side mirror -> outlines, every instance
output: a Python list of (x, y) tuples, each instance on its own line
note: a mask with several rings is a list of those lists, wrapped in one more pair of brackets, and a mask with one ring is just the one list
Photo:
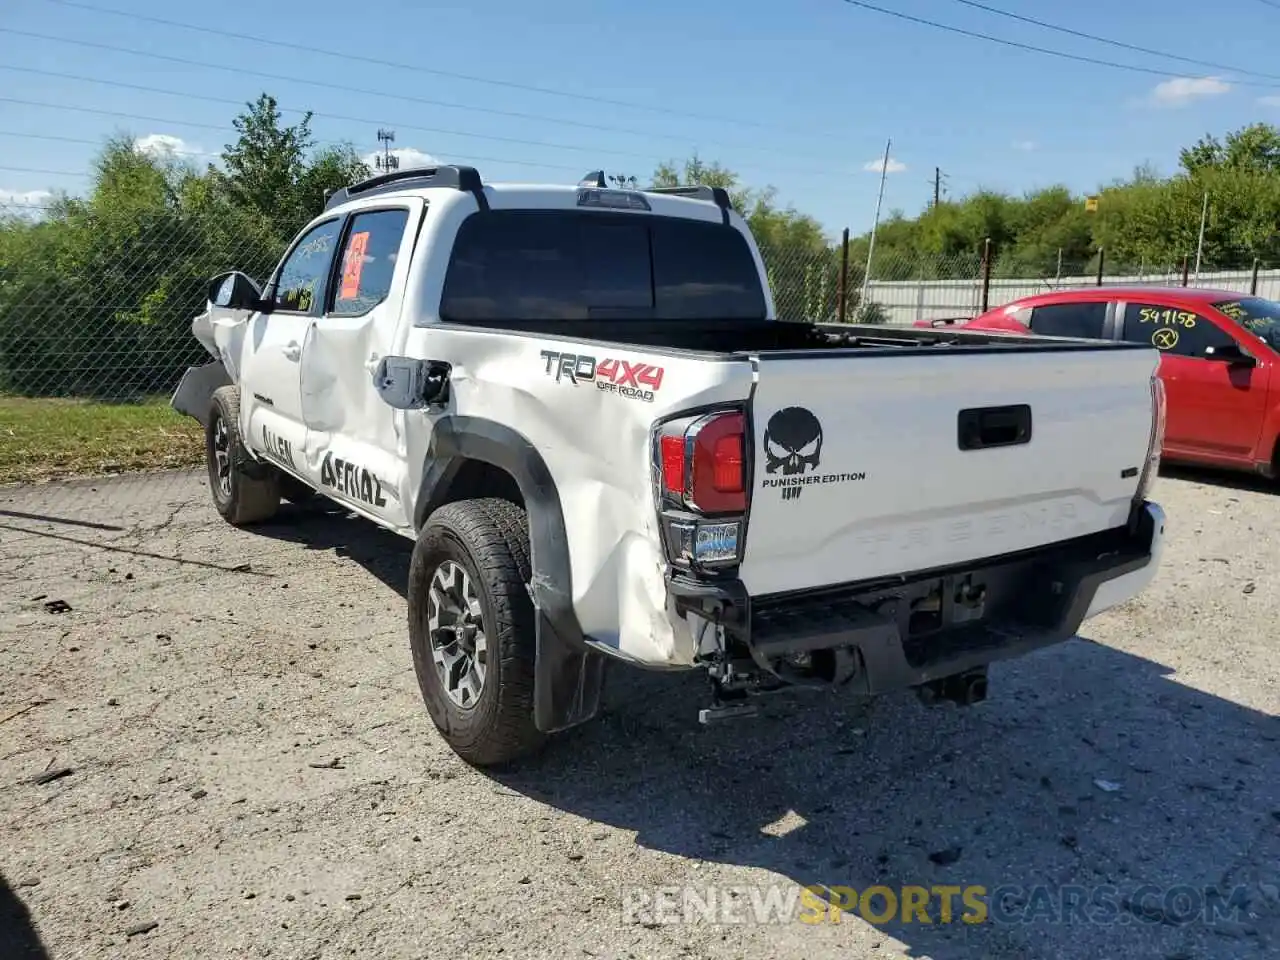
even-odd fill
[(261, 288), (249, 277), (240, 271), (232, 271), (217, 276), (211, 281), (208, 290), (208, 301), (215, 306), (229, 309), (258, 310), (263, 308)]
[(1255, 367), (1257, 363), (1256, 358), (1245, 352), (1236, 342), (1227, 345), (1206, 347), (1204, 353), (1206, 359), (1221, 361), (1233, 366)]

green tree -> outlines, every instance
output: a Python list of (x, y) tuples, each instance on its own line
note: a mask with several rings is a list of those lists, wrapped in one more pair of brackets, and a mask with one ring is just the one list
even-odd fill
[(1184, 171), (1193, 175), (1211, 169), (1226, 169), (1246, 172), (1275, 174), (1280, 172), (1280, 128), (1266, 123), (1255, 123), (1227, 134), (1224, 143), (1211, 135), (1201, 138), (1195, 145), (1180, 151), (1180, 162)]
[(316, 152), (299, 176), (294, 193), (298, 207), (297, 216), (301, 219), (309, 219), (323, 210), (325, 193), (367, 178), (371, 175), (371, 171), (351, 145), (344, 144), (322, 148)]
[(235, 143), (227, 145), (221, 157), (226, 169), (225, 184), (228, 194), (235, 203), (269, 215), (283, 212), (291, 217), (300, 213), (295, 190), (306, 168), (306, 156), (313, 143), (310, 127), (311, 112), (307, 112), (300, 123), (289, 127), (282, 126), (282, 118), (275, 98), (264, 92), (245, 112), (234, 119), (233, 124), (239, 136)]
[(239, 136), (236, 142), (225, 147), (221, 157), (227, 172), (211, 171), (212, 176), (219, 178), (230, 200), (243, 209), (257, 212), (281, 224), (283, 233), (290, 235), (302, 224), (321, 211), (325, 190), (334, 190), (370, 175), (369, 169), (348, 144), (327, 148), (311, 154), (315, 143), (310, 128), (312, 114), (309, 110), (297, 124), (285, 127), (275, 98), (264, 92), (246, 111), (234, 119), (233, 124)]

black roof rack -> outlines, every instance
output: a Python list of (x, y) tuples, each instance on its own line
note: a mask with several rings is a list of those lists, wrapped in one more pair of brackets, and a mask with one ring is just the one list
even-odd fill
[(410, 189), (415, 186), (449, 188), (473, 193), (482, 209), (487, 209), (488, 204), (483, 191), (483, 184), (480, 174), (474, 167), (462, 165), (448, 165), (442, 166), (399, 170), (377, 175), (335, 191), (327, 197), (324, 209), (328, 210), (353, 198), (370, 196), (402, 189)]
[(728, 212), (733, 209), (732, 202), (727, 191), (723, 188), (703, 185), (686, 185), (682, 186), (648, 188), (645, 192), (674, 195), (713, 202), (722, 209), (723, 217), (723, 222), (727, 225), (729, 221)]
[[(684, 185), (680, 186), (641, 188), (640, 192), (680, 196), (715, 203), (723, 211), (723, 223), (729, 224), (728, 211), (733, 209), (731, 198), (725, 188), (702, 185)], [(594, 170), (587, 173), (579, 182), (580, 187), (606, 188), (608, 184), (604, 170)]]

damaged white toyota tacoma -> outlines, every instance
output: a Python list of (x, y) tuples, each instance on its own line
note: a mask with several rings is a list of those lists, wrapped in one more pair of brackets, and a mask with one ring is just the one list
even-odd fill
[(416, 674), (431, 718), (457, 754), (480, 766), (510, 760), (597, 713), (606, 660), (657, 669), (702, 669), (710, 681), (703, 722), (752, 713), (752, 696), (796, 686), (841, 687), (860, 697), (913, 688), (928, 699), (970, 703), (985, 698), (987, 665), (1073, 637), (1083, 621), (1140, 593), (1158, 570), (1165, 519), (1148, 495), (1158, 469), (1165, 410), (1156, 351), (1146, 345), (982, 333), (779, 321), (751, 231), (721, 189), (612, 190), (599, 173), (574, 186), (487, 185), (472, 167), (443, 166), (381, 175), (336, 192), (262, 287), (239, 271), (215, 277), (193, 332), (216, 359), (187, 372), (171, 403), (205, 425), (209, 481), (217, 511), (237, 526), (271, 520), (281, 503), (317, 493), (415, 542), (408, 580), (408, 631)]

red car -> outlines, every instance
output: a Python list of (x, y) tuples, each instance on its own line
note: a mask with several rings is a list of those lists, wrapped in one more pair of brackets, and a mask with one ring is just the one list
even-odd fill
[[(1159, 373), (1166, 391), (1167, 419), (1162, 457), (1171, 461), (1253, 471), (1272, 478), (1280, 472), (1280, 302), (1230, 291), (1179, 287), (1103, 287), (1059, 291), (1022, 298), (991, 310), (959, 326), (969, 329), (1001, 330), (1041, 335), (1137, 341), (1151, 344), (1162, 352)], [(939, 326), (939, 321), (919, 321), (916, 326)]]

